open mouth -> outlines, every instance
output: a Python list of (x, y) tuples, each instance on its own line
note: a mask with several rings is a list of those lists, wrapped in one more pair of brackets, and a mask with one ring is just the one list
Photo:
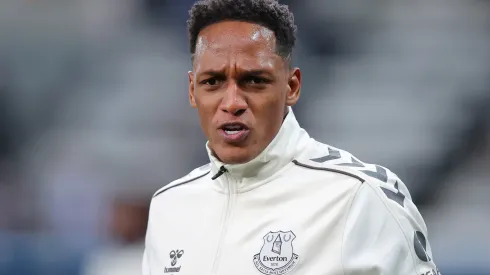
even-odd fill
[(245, 124), (241, 123), (226, 123), (221, 126), (221, 128), (226, 134), (230, 134), (231, 135), (239, 133), (241, 131), (248, 130), (248, 128)]
[(221, 125), (219, 129), (220, 129), (226, 141), (231, 142), (236, 142), (244, 140), (248, 134), (250, 130), (249, 129), (245, 124), (238, 122), (235, 122), (231, 123), (225, 123)]

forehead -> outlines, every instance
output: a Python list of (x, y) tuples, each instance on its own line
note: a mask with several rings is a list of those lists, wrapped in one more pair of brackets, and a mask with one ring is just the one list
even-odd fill
[(211, 66), (220, 64), (224, 66), (231, 62), (238, 63), (235, 65), (253, 65), (268, 64), (275, 67), (282, 60), (276, 52), (276, 40), (274, 32), (267, 28), (256, 24), (244, 22), (232, 21), (225, 21), (208, 26), (201, 31), (196, 42), (195, 61), (197, 66)]

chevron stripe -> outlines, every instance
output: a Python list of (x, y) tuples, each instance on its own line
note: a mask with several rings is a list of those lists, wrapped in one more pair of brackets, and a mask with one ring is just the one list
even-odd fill
[(398, 183), (398, 181), (397, 181), (394, 186), (397, 191), (398, 192), (394, 192), (386, 188), (382, 187), (380, 187), (385, 194), (388, 198), (394, 201), (403, 207), (404, 207), (404, 203), (405, 197), (399, 190)]
[(360, 171), (369, 176), (377, 179), (383, 182), (387, 183), (388, 179), (387, 173), (385, 169), (377, 165), (375, 165), (376, 169), (376, 171), (364, 170), (360, 170)]
[(341, 157), (341, 155), (340, 151), (332, 149), (333, 148), (328, 148), (329, 154), (325, 156), (313, 159), (310, 160), (318, 163), (322, 163), (333, 160), (342, 158)]
[[(368, 169), (365, 164), (358, 160), (350, 154), (346, 156), (350, 155), (350, 162), (346, 161), (348, 162), (337, 164), (333, 164), (336, 165), (346, 167), (352, 167), (368, 176), (376, 179), (385, 183), (388, 183), (388, 177), (386, 169), (378, 165), (374, 165), (375, 171)], [(406, 197), (399, 191), (399, 184), (397, 180), (394, 186), (397, 191), (398, 192), (394, 192), (386, 188), (379, 186), (382, 190), (389, 199), (404, 207), (404, 202)], [(317, 158), (310, 160), (319, 163), (323, 163), (342, 158), (341, 151), (328, 147), (329, 154), (325, 156)]]
[(360, 167), (365, 167), (361, 162), (357, 160), (353, 157), (351, 157), (351, 163), (347, 163), (337, 164), (340, 166), (355, 167), (362, 168)]

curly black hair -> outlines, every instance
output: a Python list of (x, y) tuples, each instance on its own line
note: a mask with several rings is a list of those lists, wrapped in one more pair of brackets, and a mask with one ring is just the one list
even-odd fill
[(241, 21), (253, 23), (261, 25), (273, 31), (276, 37), (276, 50), (278, 54), (286, 60), (290, 61), (292, 52), (296, 39), (296, 32), (297, 28), (294, 22), (294, 17), (292, 13), (286, 5), (279, 4), (277, 0), (202, 0), (195, 3), (189, 11), (189, 18), (187, 22), (191, 55), (195, 54), (197, 38), (201, 30), (212, 24), (224, 21)]

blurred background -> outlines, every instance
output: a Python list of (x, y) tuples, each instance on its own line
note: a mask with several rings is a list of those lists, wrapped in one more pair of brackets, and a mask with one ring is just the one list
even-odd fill
[[(187, 72), (191, 67), (185, 23), (192, 0), (0, 0), (0, 275), (76, 275), (139, 274), (149, 200), (157, 189), (208, 161), (196, 112), (188, 106)], [(435, 260), (443, 275), (490, 275), (490, 0), (290, 0), (285, 2), (294, 11), (299, 30), (299, 40), (293, 62), (304, 70), (303, 94), (295, 112), (300, 122), (316, 139), (351, 152), (364, 161), (383, 165), (397, 173), (408, 186), (426, 221)]]

